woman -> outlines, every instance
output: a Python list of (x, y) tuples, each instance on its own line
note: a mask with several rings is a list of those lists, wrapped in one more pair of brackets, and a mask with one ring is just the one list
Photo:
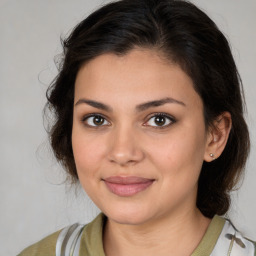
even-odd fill
[(184, 1), (166, 0), (124, 0), (108, 4), (96, 11), (78, 25), (63, 44), (64, 56), (59, 75), (48, 90), (48, 108), (54, 112), (56, 119), (50, 134), (51, 143), (56, 157), (75, 181), (80, 182), (86, 192), (102, 212), (93, 222), (84, 226), (75, 224), (55, 233), (23, 251), (20, 255), (97, 255), (101, 256), (146, 255), (191, 255), (195, 256), (216, 255), (255, 255), (255, 243), (242, 236), (229, 221), (219, 216), (227, 212), (230, 205), (230, 191), (234, 188), (242, 174), (249, 151), (249, 139), (248, 130), (243, 115), (243, 93), (240, 79), (227, 40), (209, 17), (192, 4)]

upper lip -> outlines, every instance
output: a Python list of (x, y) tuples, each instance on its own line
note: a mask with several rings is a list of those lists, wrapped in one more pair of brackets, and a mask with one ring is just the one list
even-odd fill
[(103, 180), (110, 183), (121, 184), (127, 185), (130, 184), (134, 184), (145, 183), (154, 181), (154, 179), (150, 179), (141, 177), (133, 176), (113, 176), (106, 178)]

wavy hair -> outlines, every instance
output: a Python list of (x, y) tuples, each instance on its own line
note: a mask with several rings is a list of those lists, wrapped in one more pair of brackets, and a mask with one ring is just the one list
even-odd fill
[(74, 96), (74, 84), (80, 67), (94, 58), (105, 53), (113, 53), (119, 55), (123, 55), (136, 47), (155, 49), (161, 52), (166, 59), (179, 65), (193, 81), (194, 89), (200, 96), (203, 102), (205, 123), (208, 128), (218, 116), (225, 111), (230, 112), (232, 119), (232, 127), (227, 144), (221, 156), (216, 160), (210, 163), (204, 162), (202, 168), (198, 184), (197, 206), (205, 216), (212, 217), (216, 214), (223, 215), (228, 211), (230, 204), (230, 192), (236, 185), (243, 172), (249, 151), (249, 133), (244, 117), (244, 101), (242, 83), (233, 58), (228, 41), (212, 20), (203, 12), (190, 2), (181, 0), (122, 0), (105, 5), (97, 10), (76, 26), (68, 38), (62, 41), (63, 49), (62, 63), (58, 75), (47, 90), (47, 96), (48, 102), (46, 106), (55, 116), (49, 132), (51, 145), (57, 159), (64, 167), (74, 180), (78, 179), (72, 148), (71, 140)]

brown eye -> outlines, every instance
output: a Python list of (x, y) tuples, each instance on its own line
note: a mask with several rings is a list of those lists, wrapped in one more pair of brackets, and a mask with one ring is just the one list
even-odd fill
[(166, 117), (160, 116), (155, 117), (155, 121), (154, 119), (155, 124), (159, 126), (163, 126), (166, 122)]
[(173, 118), (168, 115), (163, 113), (161, 114), (156, 114), (149, 119), (146, 124), (147, 126), (151, 126), (155, 128), (162, 128), (166, 127), (175, 122), (174, 118)]
[(93, 123), (96, 125), (102, 125), (104, 123), (104, 119), (100, 116), (95, 116), (93, 119)]
[(109, 125), (109, 122), (103, 117), (99, 115), (92, 115), (90, 116), (85, 118), (84, 121), (86, 124), (86, 125), (94, 127)]

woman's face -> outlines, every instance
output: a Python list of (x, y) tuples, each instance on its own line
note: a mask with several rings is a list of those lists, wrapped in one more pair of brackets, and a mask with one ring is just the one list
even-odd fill
[(180, 216), (196, 209), (197, 183), (203, 161), (206, 156), (207, 142), (210, 136), (207, 134), (204, 122), (202, 100), (194, 90), (192, 80), (177, 65), (165, 62), (154, 50), (136, 49), (123, 56), (119, 56), (112, 54), (103, 54), (83, 66), (78, 73), (75, 84), (74, 113), (73, 121), (72, 142), (74, 157), (80, 182), (86, 192), (99, 208), (111, 219), (119, 223), (138, 224), (158, 219), (167, 216)]

